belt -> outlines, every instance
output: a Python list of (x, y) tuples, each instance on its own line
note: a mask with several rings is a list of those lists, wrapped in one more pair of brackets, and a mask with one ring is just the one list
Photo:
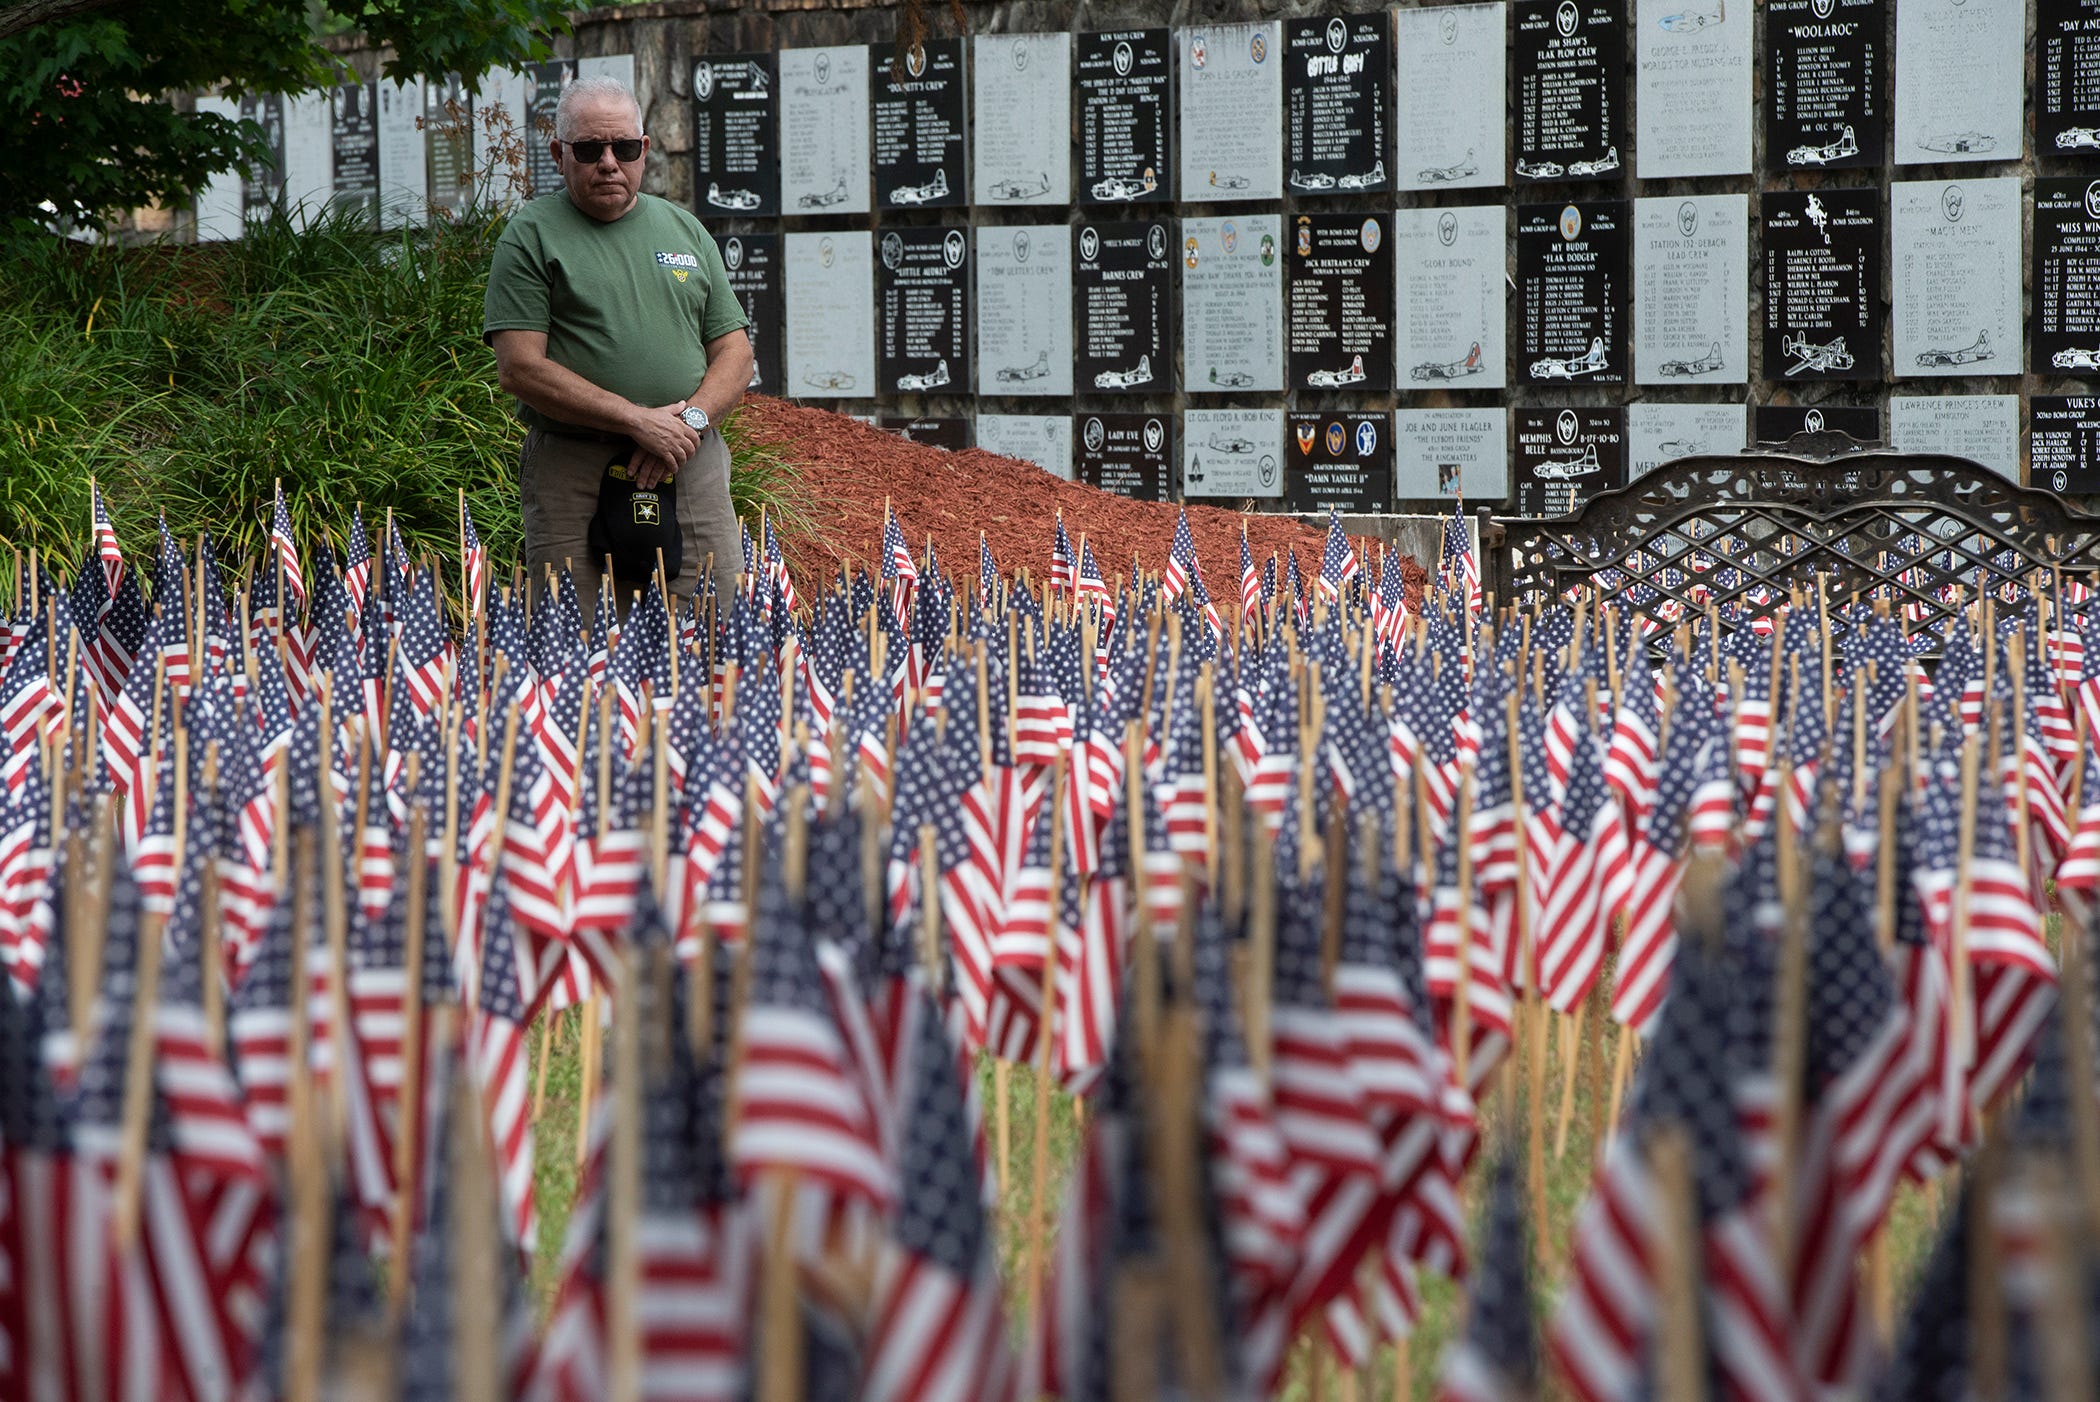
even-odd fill
[(633, 441), (630, 436), (602, 431), (568, 426), (556, 427), (543, 425), (539, 431), (550, 436), (571, 440), (597, 443), (613, 446), (631, 446)]

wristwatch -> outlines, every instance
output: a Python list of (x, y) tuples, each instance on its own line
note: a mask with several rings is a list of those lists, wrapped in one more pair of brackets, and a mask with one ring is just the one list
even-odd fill
[(697, 433), (704, 434), (710, 429), (710, 420), (705, 411), (695, 406), (689, 405), (680, 411), (681, 420)]

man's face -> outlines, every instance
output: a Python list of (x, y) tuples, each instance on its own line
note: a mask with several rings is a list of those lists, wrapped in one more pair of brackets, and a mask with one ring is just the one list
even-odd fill
[[(573, 129), (569, 138), (552, 142), (554, 157), (561, 169), (569, 197), (578, 209), (595, 219), (609, 222), (622, 216), (636, 203), (647, 154), (647, 138), (642, 136), (633, 107), (619, 98), (590, 98), (576, 104), (572, 112)], [(636, 160), (621, 163), (608, 143), (593, 163), (579, 161), (571, 146), (576, 142), (610, 142), (641, 137), (645, 148)]]

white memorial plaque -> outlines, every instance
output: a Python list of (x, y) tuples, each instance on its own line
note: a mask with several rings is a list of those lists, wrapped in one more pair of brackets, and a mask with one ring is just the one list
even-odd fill
[(1402, 502), (1466, 496), (1477, 501), (1504, 500), (1510, 492), (1506, 409), (1501, 407), (1456, 409), (1400, 409), (1395, 416), (1394, 497)]
[(1013, 415), (980, 413), (976, 418), (976, 446), (988, 452), (1033, 463), (1063, 480), (1072, 480), (1072, 418), (1068, 415)]
[(1494, 2), (1404, 9), (1396, 11), (1398, 71), (1394, 124), (1397, 136), (1396, 185), (1403, 190), (1503, 187), (1508, 89), (1506, 70), (1508, 46), (1506, 3)]
[(873, 258), (870, 232), (842, 231), (785, 235), (785, 328), (788, 371), (784, 392), (793, 398), (867, 398), (875, 395)]
[(425, 115), (422, 80), (413, 80), (405, 85), (381, 79), (377, 84), (378, 116), (379, 197), (381, 228), (392, 229), (423, 223), (429, 207), (426, 138), (417, 121)]
[[(197, 226), (197, 238), (201, 241), (238, 239), (244, 230), (243, 213), (244, 182), (241, 172), (242, 166), (238, 165), (233, 169), (211, 177), (197, 192), (194, 203)], [(210, 113), (235, 122), (241, 118), (239, 101), (201, 95), (196, 100), (194, 110), (201, 114)]]
[(2023, 152), (2026, 6), (2011, 0), (1897, 0), (1894, 101), (1895, 165), (2019, 160)]
[(1071, 195), (1071, 37), (1068, 33), (975, 35), (970, 75), (974, 90), (973, 203), (986, 206), (1067, 205)]
[(1754, 5), (1744, 0), (1637, 0), (1637, 126), (1635, 144), (1638, 176), (1642, 179), (1747, 173), (1752, 170), (1751, 108)]
[(1282, 196), (1282, 64), (1281, 23), (1273, 21), (1253, 24), (1198, 26), (1176, 32), (1179, 73), (1181, 199), (1187, 203), (1275, 200)]
[[(485, 197), (500, 207), (516, 204), (522, 193), (513, 188), (506, 169), (496, 160), (495, 145), (507, 136), (532, 144), (543, 139), (525, 129), (526, 78), (519, 70), (497, 68), (482, 75), (472, 102), (473, 122), (472, 154), (477, 171), (494, 171)], [(490, 114), (500, 108), (502, 114), (493, 120), (493, 129)]]
[(578, 78), (597, 77), (612, 77), (631, 91), (635, 88), (635, 73), (634, 54), (615, 54), (580, 58), (576, 61)]
[(1748, 261), (1747, 196), (1732, 195), (1646, 197), (1635, 201), (1634, 277), (1634, 335), (1636, 383), (1663, 385), (1694, 383), (1743, 384), (1748, 380)]
[(1284, 410), (1280, 409), (1189, 409), (1183, 416), (1182, 494), (1187, 498), (1278, 499), (1283, 495)]
[(973, 231), (976, 243), (976, 281), (978, 394), (989, 396), (1067, 396), (1073, 389), (1071, 230), (1068, 225), (979, 226)]
[(1995, 179), (1893, 183), (1890, 194), (1894, 372), (1897, 377), (2019, 375), (2022, 359), (2021, 194), (2017, 176)]
[(1696, 455), (1739, 453), (1746, 446), (1747, 412), (1743, 404), (1667, 404), (1635, 403), (1627, 409), (1628, 480), (1639, 477), (1668, 461)]
[(1190, 394), (1282, 390), (1282, 221), (1278, 215), (1185, 219), (1181, 226), (1184, 389)]
[(331, 92), (324, 88), (284, 97), (284, 138), (283, 199), (295, 222), (302, 228), (319, 218), (333, 199), (333, 108)]
[(2019, 481), (2019, 401), (2017, 395), (1966, 395), (1962, 396), (1894, 396), (1889, 401), (1891, 446), (1900, 452), (1948, 454), (1974, 461), (2012, 480)]
[(1402, 391), (1502, 389), (1506, 385), (1505, 297), (1507, 216), (1504, 205), (1402, 209), (1395, 214), (1395, 362)]
[(869, 51), (863, 44), (779, 51), (782, 213), (792, 216), (865, 213), (870, 210)]

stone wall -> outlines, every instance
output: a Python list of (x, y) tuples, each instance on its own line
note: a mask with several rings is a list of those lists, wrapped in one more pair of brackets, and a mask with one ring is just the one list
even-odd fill
[[(1480, 392), (1391, 392), (1344, 396), (1292, 390), (1281, 397), (1289, 408), (1596, 406), (1644, 403), (1749, 403), (1752, 418), (1760, 404), (1870, 405), (1887, 434), (1889, 398), (1912, 395), (2019, 395), (2021, 471), (2026, 475), (2027, 399), (2034, 393), (2080, 393), (2084, 385), (2045, 373), (1853, 384), (1799, 384), (1760, 364), (1762, 299), (1757, 195), (1762, 189), (1877, 187), (1885, 216), (1891, 181), (2020, 176), (2023, 193), (2022, 285), (2032, 280), (2032, 193), (2034, 176), (2082, 173), (2056, 153), (2033, 150), (2034, 13), (2027, 3), (2027, 133), (2021, 159), (1988, 165), (1908, 166), (1818, 174), (1767, 170), (1763, 150), (1763, 6), (1755, 6), (1754, 175), (1635, 181), (1630, 150), (1618, 185), (1585, 184), (1582, 198), (1741, 193), (1750, 195), (1750, 386), (1584, 386)], [(638, 93), (657, 154), (645, 176), (645, 189), (692, 207), (691, 76), (694, 59), (705, 54), (857, 42), (893, 46), (909, 19), (903, 6), (883, 0), (663, 0), (580, 13), (573, 33), (556, 41), (558, 56), (633, 54)], [(930, 0), (922, 13), (928, 34), (1086, 30), (1380, 11), (1394, 6), (1346, 0), (1341, 3), (1260, 3), (1256, 0), (992, 0), (988, 3)], [(964, 210), (821, 219), (788, 217), (762, 224), (710, 219), (719, 234), (748, 229), (854, 229), (961, 221)], [(882, 405), (884, 413), (1053, 412), (1053, 403), (932, 396), (901, 396)], [(1179, 412), (1189, 404), (1185, 396), (1162, 396), (1137, 405), (1078, 395), (1069, 404), (1074, 412), (1113, 407)], [(1396, 197), (1401, 207), (1476, 204), (1495, 198), (1492, 191), (1468, 190), (1447, 195), (1406, 193)], [(975, 209), (967, 217), (978, 224), (1040, 222), (1049, 211)], [(377, 55), (349, 45), (343, 56), (366, 77), (377, 73)], [(1514, 218), (1511, 219), (1509, 333), (1516, 335)], [(1630, 70), (1626, 80), (1628, 145), (1636, 124), (1637, 82)], [(1201, 215), (1257, 208), (1183, 203), (1173, 213)], [(1277, 205), (1258, 206), (1258, 212), (1294, 213), (1289, 194)], [(1999, 355), (2011, 371), (2026, 361), (2024, 344), (2016, 356)], [(1894, 2), (1888, 6), (1888, 53), (1894, 53)], [(1504, 190), (1507, 204), (1543, 196)], [(1892, 74), (1884, 76), (1884, 94), (1893, 102)], [(1883, 363), (1893, 365), (1893, 347), (1884, 343)], [(2031, 315), (2031, 286), (2022, 306)]]

